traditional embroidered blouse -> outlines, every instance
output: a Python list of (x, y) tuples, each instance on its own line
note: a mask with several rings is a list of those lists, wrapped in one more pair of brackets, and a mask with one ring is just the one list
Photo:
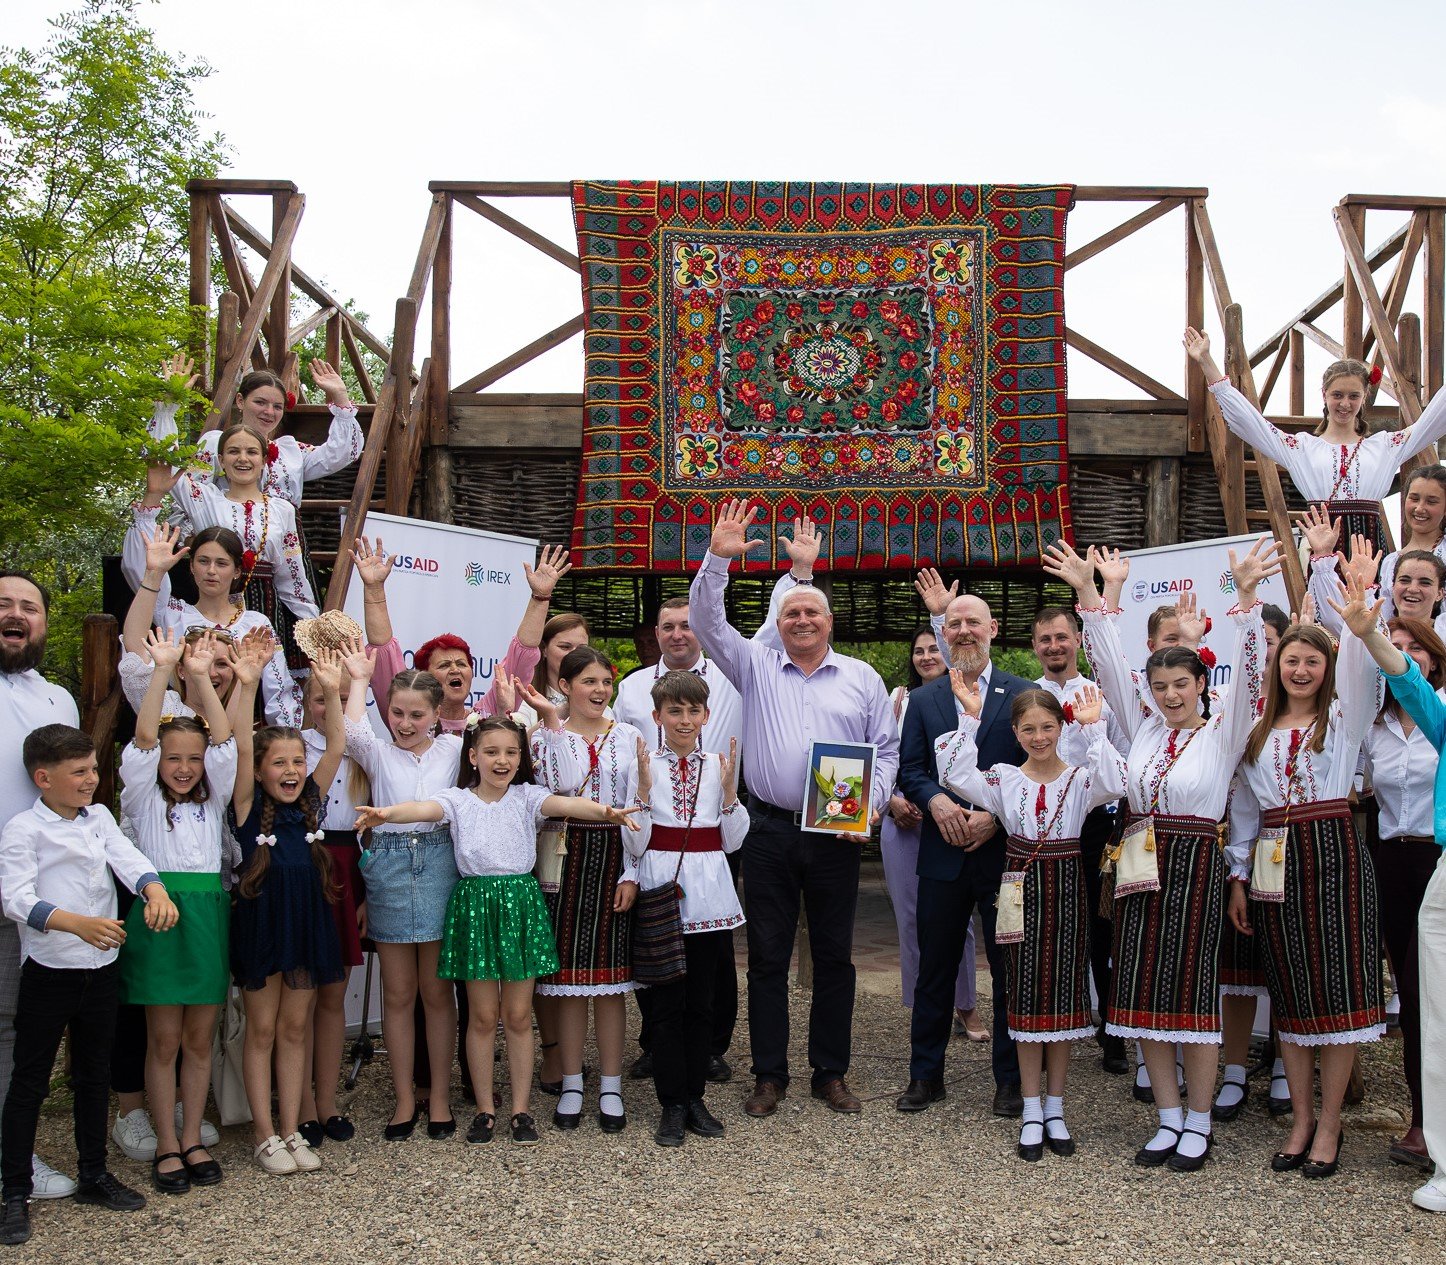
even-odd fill
[[(373, 805), (388, 806), (404, 802), (434, 799), (438, 792), (456, 785), (463, 741), (454, 735), (437, 735), (420, 755), (398, 747), (391, 740), (380, 738), (366, 719), (357, 722), (346, 719), (346, 755), (358, 763), (370, 779)], [(381, 832), (418, 833), (416, 824), (389, 824), (373, 828)]]
[[(1068, 764), (1082, 767), (1087, 764), (1091, 737), (1086, 727), (1070, 722), (1065, 725), (1058, 746), (1058, 754)], [(1076, 675), (1061, 685), (1046, 676), (1037, 679), (1036, 686), (1050, 693), (1062, 704), (1072, 702), (1083, 686), (1096, 684), (1082, 675)], [(1104, 726), (1109, 743), (1123, 756), (1128, 754), (1129, 740), (1109, 703), (1101, 698), (1102, 706), (1101, 724)]]
[(120, 797), (122, 813), (132, 824), (137, 845), (159, 874), (170, 872), (219, 874), (222, 868), (224, 819), (233, 791), (237, 769), (237, 750), (234, 738), (208, 747), (205, 754), (205, 779), (208, 797), (203, 803), (168, 804), (157, 779), (161, 756), (161, 744), (144, 751), (130, 742), (123, 751), (120, 770), (124, 785)]
[(957, 731), (940, 735), (935, 742), (936, 763), (941, 783), (956, 795), (984, 808), (1000, 819), (1007, 834), (1028, 841), (1077, 839), (1087, 814), (1096, 807), (1119, 798), (1124, 793), (1125, 761), (1108, 740), (1107, 728), (1103, 721), (1076, 726), (1087, 743), (1085, 761), (1066, 770), (1050, 783), (1040, 783), (1029, 778), (1020, 767), (1001, 763), (983, 771), (978, 768), (978, 720), (964, 713)]
[[(1330, 604), (1331, 598), (1339, 604), (1344, 604), (1336, 560), (1332, 557), (1312, 558), (1307, 583), (1308, 591), (1316, 603), (1316, 620), (1339, 641), (1343, 639), (1344, 626), (1341, 617)], [(1377, 596), (1385, 598), (1381, 614), (1382, 621), (1396, 617), (1391, 591), (1397, 554), (1391, 554), (1387, 560), (1391, 564), (1389, 573), (1384, 566), (1377, 591), (1371, 598), (1373, 602)], [(1436, 634), (1446, 639), (1446, 610), (1431, 621)]]
[[(580, 797), (621, 808), (633, 806), (637, 798), (637, 745), (641, 736), (635, 728), (623, 722), (613, 722), (607, 732), (592, 743), (570, 730), (552, 730), (539, 726), (532, 735), (532, 752), (537, 780), (557, 794)], [(619, 880), (637, 882), (636, 863), (625, 847), (623, 872)], [(630, 832), (624, 829), (625, 843)]]
[(533, 784), (511, 785), (501, 800), (489, 803), (478, 797), (474, 790), (452, 787), (430, 797), (442, 807), (451, 830), (459, 873), (464, 877), (491, 875), (518, 875), (530, 873), (537, 862), (537, 829), (543, 821), (541, 806), (554, 792), (545, 787)]
[(1233, 658), (1236, 674), (1231, 688), (1203, 725), (1193, 730), (1171, 729), (1156, 711), (1146, 682), (1135, 680), (1120, 639), (1114, 611), (1081, 610), (1085, 650), (1103, 694), (1111, 703), (1131, 743), (1127, 763), (1127, 796), (1133, 812), (1199, 817), (1216, 823), (1223, 817), (1232, 777), (1245, 747), (1262, 692), (1265, 646), (1259, 601), (1248, 611), (1231, 610), (1230, 617), (1237, 627)]
[[(155, 672), (155, 667), (133, 652), (127, 651), (122, 655), (117, 668), (123, 693), (134, 712), (138, 713)], [(162, 705), (162, 715), (176, 717), (194, 717), (197, 713), (188, 706), (174, 689), (168, 688), (165, 693)]]

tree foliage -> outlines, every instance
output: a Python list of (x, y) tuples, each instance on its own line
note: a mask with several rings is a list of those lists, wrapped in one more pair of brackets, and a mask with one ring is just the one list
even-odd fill
[[(99, 608), (98, 558), (118, 543), (124, 502), (138, 481), (145, 424), (158, 389), (157, 365), (188, 340), (186, 179), (216, 174), (223, 162), (223, 138), (206, 130), (192, 93), (209, 68), (162, 50), (137, 17), (137, 0), (91, 0), (52, 21), (50, 38), (40, 49), (0, 49), (0, 558), (34, 568), (56, 587), (62, 625), (72, 612)], [(62, 676), (76, 665), (60, 663), (77, 630), (62, 626), (53, 632)]]

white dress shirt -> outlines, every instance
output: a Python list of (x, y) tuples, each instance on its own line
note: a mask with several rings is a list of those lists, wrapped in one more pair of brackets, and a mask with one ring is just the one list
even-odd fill
[[(1383, 842), (1403, 836), (1434, 838), (1434, 793), (1439, 755), (1420, 726), (1413, 724), (1410, 734), (1406, 734), (1398, 717), (1388, 710), (1369, 730), (1363, 743), (1368, 762), (1368, 774), (1379, 809), (1379, 835)], [(1446, 690), (1436, 692), (1446, 702)]]
[[(345, 754), (358, 763), (370, 779), (373, 804), (383, 806), (435, 798), (436, 793), (456, 785), (463, 741), (456, 735), (438, 735), (420, 756), (378, 736), (368, 720), (355, 722), (348, 719), (345, 723), (347, 743)], [(375, 827), (378, 832), (418, 833), (417, 825), (385, 824)]]
[(119, 949), (99, 950), (71, 933), (46, 931), (46, 925), (57, 908), (76, 915), (115, 919), (118, 905), (111, 869), (126, 887), (138, 893), (149, 883), (159, 881), (154, 864), (125, 837), (107, 808), (97, 804), (81, 810), (74, 820), (63, 818), (37, 798), (32, 807), (12, 818), (0, 833), (0, 885), (5, 915), (20, 925), (21, 956), (56, 969), (97, 969), (117, 960)]
[[(321, 788), (324, 803), (321, 829), (352, 832), (355, 826), (357, 805), (351, 794), (351, 775), (357, 764), (348, 756), (344, 755), (339, 763), (337, 773), (330, 788)], [(313, 727), (301, 730), (309, 775), (313, 775), (326, 749), (325, 733)]]
[(234, 787), (237, 768), (237, 750), (234, 738), (208, 747), (205, 754), (205, 779), (209, 797), (204, 802), (168, 804), (157, 779), (161, 756), (160, 743), (146, 751), (129, 742), (122, 755), (120, 770), (124, 785), (120, 797), (122, 813), (132, 824), (136, 844), (157, 872), (220, 873), (222, 869), (224, 820)]
[(431, 799), (441, 806), (451, 830), (458, 870), (462, 877), (491, 876), (515, 876), (531, 873), (537, 862), (537, 831), (543, 820), (541, 805), (555, 793), (544, 786), (529, 783), (512, 785), (500, 801), (484, 802), (472, 789), (453, 787), (438, 792)]
[[(1084, 727), (1072, 722), (1065, 725), (1058, 747), (1059, 755), (1066, 763), (1081, 767), (1086, 765), (1090, 742)], [(1062, 704), (1073, 701), (1083, 685), (1096, 683), (1082, 675), (1075, 675), (1061, 685), (1044, 675), (1036, 681), (1038, 687), (1050, 693)], [(1110, 745), (1124, 757), (1129, 752), (1129, 740), (1109, 703), (1102, 698), (1102, 719)]]
[[(696, 662), (686, 669), (699, 676), (708, 686), (709, 719), (699, 735), (700, 749), (727, 755), (731, 739), (737, 741), (740, 756), (742, 752), (742, 725), (741, 700), (737, 691), (718, 666), (700, 653)], [(661, 660), (652, 668), (643, 667), (630, 674), (618, 684), (612, 710), (618, 719), (632, 725), (652, 744), (661, 748), (665, 742), (661, 728), (653, 719), (652, 687), (669, 670)]]

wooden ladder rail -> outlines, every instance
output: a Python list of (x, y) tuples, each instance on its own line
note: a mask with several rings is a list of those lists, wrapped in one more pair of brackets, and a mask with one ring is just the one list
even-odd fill
[[(1233, 535), (1245, 534), (1260, 520), (1259, 513), (1245, 509), (1245, 474), (1253, 468), (1265, 501), (1264, 521), (1281, 546), (1284, 579), (1292, 610), (1300, 610), (1307, 588), (1277, 464), (1253, 449), (1253, 462), (1246, 463), (1243, 441), (1229, 432), (1212, 395), (1206, 393), (1207, 425), (1212, 460), (1219, 482), (1228, 531)], [(1231, 383), (1257, 408), (1261, 405), (1244, 339), (1242, 308), (1232, 299), (1204, 199), (1192, 199), (1191, 220), (1194, 234), (1225, 334), (1225, 372)]]

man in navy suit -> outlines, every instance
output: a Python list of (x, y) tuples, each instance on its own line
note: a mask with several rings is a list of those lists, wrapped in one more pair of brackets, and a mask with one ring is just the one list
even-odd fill
[[(992, 1067), (996, 1084), (994, 1114), (1017, 1117), (1023, 1112), (1017, 1054), (1007, 1029), (1004, 964), (995, 942), (995, 904), (1005, 863), (1006, 835), (997, 818), (950, 793), (939, 783), (934, 752), (935, 739), (958, 728), (957, 709), (947, 674), (911, 693), (901, 738), (898, 788), (923, 814), (917, 873), (919, 877), (917, 916), (920, 962), (912, 1015), (910, 1084), (895, 1105), (902, 1111), (920, 1111), (945, 1096), (942, 1070), (951, 1030), (954, 988), (967, 927), (976, 907), (980, 913), (993, 985)], [(1012, 732), (1011, 709), (1014, 697), (1034, 684), (991, 666), (988, 649), (999, 628), (986, 602), (967, 594), (948, 603), (942, 635), (953, 667), (977, 684), (984, 701), (978, 744), (981, 769), (1000, 763), (1023, 764), (1025, 757)]]

